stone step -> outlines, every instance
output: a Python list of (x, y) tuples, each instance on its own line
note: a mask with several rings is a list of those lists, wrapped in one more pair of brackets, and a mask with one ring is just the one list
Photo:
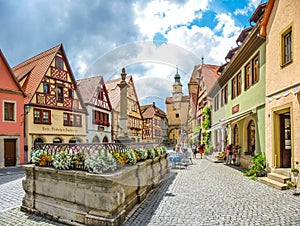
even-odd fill
[(267, 177), (259, 177), (258, 179), (257, 177), (257, 181), (272, 187), (280, 190), (286, 190), (290, 188), (286, 185), (287, 184), (281, 183), (279, 182), (271, 179)]
[(267, 177), (270, 179), (274, 180), (281, 183), (285, 184), (286, 182), (291, 180), (291, 177), (276, 173), (268, 173)]
[(280, 174), (287, 177), (290, 177), (291, 170), (286, 168), (272, 168), (271, 170), (271, 174), (272, 173)]

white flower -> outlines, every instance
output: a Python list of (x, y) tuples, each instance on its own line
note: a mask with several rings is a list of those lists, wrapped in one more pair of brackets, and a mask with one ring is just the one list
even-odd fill
[(114, 171), (113, 170), (117, 169), (117, 162), (115, 158), (111, 155), (109, 151), (99, 150), (101, 151), (97, 150), (96, 151), (85, 159), (85, 166), (88, 170), (89, 172), (96, 173), (102, 173), (110, 170)]
[(135, 154), (133, 150), (128, 150), (130, 151), (126, 151), (126, 155), (128, 162), (128, 164), (134, 165), (138, 162), (137, 161)]
[(67, 153), (62, 151), (63, 152), (58, 152), (53, 158), (53, 166), (57, 169), (69, 169), (71, 165), (72, 160), (72, 156), (71, 155)]

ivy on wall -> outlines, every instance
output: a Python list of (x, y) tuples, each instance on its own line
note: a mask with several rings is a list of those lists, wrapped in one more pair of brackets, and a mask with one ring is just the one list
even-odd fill
[(210, 132), (207, 132), (205, 131), (211, 128), (211, 107), (209, 106), (205, 106), (203, 110), (203, 114), (205, 119), (202, 124), (202, 128), (204, 129), (203, 136), (203, 143), (207, 146), (205, 147), (209, 147), (210, 143)]

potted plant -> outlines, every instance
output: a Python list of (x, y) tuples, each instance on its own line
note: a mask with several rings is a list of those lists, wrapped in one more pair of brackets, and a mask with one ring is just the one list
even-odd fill
[(288, 181), (287, 183), (286, 181), (286, 185), (295, 192), (293, 193), (296, 193), (296, 183), (292, 181)]
[(292, 172), (294, 177), (298, 177), (299, 171), (300, 170), (296, 168), (292, 168), (291, 171)]

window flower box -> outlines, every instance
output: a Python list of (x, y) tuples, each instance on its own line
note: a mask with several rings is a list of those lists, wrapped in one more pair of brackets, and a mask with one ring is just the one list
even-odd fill
[(95, 119), (95, 124), (99, 125), (103, 125), (104, 123), (104, 121), (99, 119)]

